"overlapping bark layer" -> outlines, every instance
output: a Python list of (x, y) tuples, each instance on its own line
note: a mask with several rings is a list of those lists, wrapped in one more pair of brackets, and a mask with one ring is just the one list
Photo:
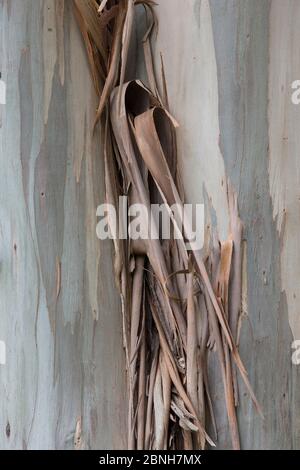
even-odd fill
[[(213, 446), (217, 438), (218, 423), (214, 419), (214, 403), (210, 395), (207, 365), (207, 349), (214, 349), (218, 355), (224, 387), (224, 405), (227, 409), (233, 447), (240, 448), (236, 409), (238, 398), (236, 371), (240, 373), (256, 406), (260, 410), (250, 385), (236, 345), (241, 302), (242, 224), (238, 215), (236, 196), (228, 184), (231, 234), (228, 240), (218, 241), (216, 233), (207, 244), (205, 254), (195, 249), (188, 249), (183, 241), (189, 232), (188, 222), (184, 219), (182, 229), (183, 240), (174, 237), (170, 240), (150, 239), (139, 241), (115, 239), (115, 274), (122, 301), (124, 338), (127, 362), (129, 394), (128, 413), (128, 447), (132, 449), (202, 449), (208, 444)], [(85, 43), (95, 87), (99, 100), (94, 127), (100, 125), (103, 134), (105, 166), (106, 200), (117, 208), (120, 194), (128, 196), (129, 205), (139, 203), (150, 209), (151, 202), (163, 202), (169, 207), (176, 203), (181, 208), (185, 200), (177, 169), (176, 152), (176, 121), (169, 112), (167, 88), (163, 72), (161, 93), (157, 84), (151, 56), (151, 36), (156, 27), (155, 4), (152, 0), (74, 0), (75, 12)], [(138, 79), (126, 83), (126, 74), (130, 52), (136, 5), (143, 5), (147, 16), (148, 28), (143, 39), (143, 46), (148, 83), (144, 84)], [(209, 436), (206, 430), (210, 422), (213, 435)]]

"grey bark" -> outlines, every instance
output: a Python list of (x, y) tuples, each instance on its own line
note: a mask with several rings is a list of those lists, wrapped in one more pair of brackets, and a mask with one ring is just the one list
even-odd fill
[(124, 447), (126, 442), (125, 383), (126, 375), (122, 341), (122, 323), (119, 297), (115, 288), (112, 266), (112, 248), (109, 241), (101, 243), (96, 237), (96, 208), (104, 199), (103, 167), (99, 133), (92, 140), (91, 131), (96, 103), (83, 44), (71, 8), (71, 2), (34, 0), (5, 0), (0, 2), (1, 48), (0, 53), (2, 78), (7, 84), (6, 106), (1, 105), (0, 240), (1, 271), (0, 276), (0, 339), (6, 342), (7, 354), (6, 366), (0, 366), (0, 449), (52, 449)]
[[(126, 371), (122, 340), (122, 322), (120, 304), (113, 277), (111, 243), (96, 240), (96, 206), (105, 199), (100, 134), (92, 140), (91, 131), (96, 103), (83, 44), (72, 13), (70, 0), (0, 0), (0, 70), (7, 85), (7, 103), (0, 106), (0, 339), (7, 343), (7, 364), (0, 367), (0, 449), (125, 448), (127, 438), (126, 413)], [(292, 340), (298, 340), (299, 322), (298, 302), (299, 200), (298, 128), (300, 108), (290, 108), (290, 83), (300, 78), (296, 52), (300, 41), (299, 24), (300, 12), (298, 0), (160, 0), (157, 9), (160, 27), (154, 52), (163, 54), (172, 112), (181, 125), (178, 131), (179, 161), (188, 202), (211, 201), (210, 219), (224, 239), (228, 234), (228, 211), (224, 181), (228, 177), (237, 193), (241, 218), (245, 226), (245, 253), (243, 267), (243, 306), (240, 341), (240, 351), (255, 392), (265, 414), (264, 422), (257, 415), (244, 388), (240, 383), (239, 421), (242, 447), (250, 449), (287, 449), (300, 447), (300, 366), (292, 365)], [(211, 383), (219, 434), (217, 448), (231, 448), (221, 382), (214, 351), (209, 358)]]

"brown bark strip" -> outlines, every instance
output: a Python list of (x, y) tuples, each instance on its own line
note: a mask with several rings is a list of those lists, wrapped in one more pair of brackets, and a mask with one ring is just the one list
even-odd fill
[[(161, 240), (158, 227), (153, 226), (157, 239), (149, 238), (145, 240), (115, 239), (115, 274), (122, 301), (124, 340), (127, 361), (129, 394), (128, 413), (128, 447), (132, 449), (198, 449), (214, 443), (206, 431), (208, 417), (213, 422), (216, 438), (218, 425), (214, 417), (214, 403), (210, 395), (207, 362), (207, 350), (216, 349), (224, 388), (223, 402), (226, 407), (234, 449), (240, 448), (236, 409), (238, 398), (236, 371), (240, 373), (256, 407), (260, 410), (236, 346), (241, 305), (241, 260), (242, 224), (238, 216), (236, 195), (228, 184), (231, 236), (220, 243), (215, 234), (205, 260), (199, 250), (188, 248), (185, 243), (191, 222), (184, 218), (182, 226), (171, 215), (173, 229), (181, 232), (182, 239)], [(129, 204), (140, 203), (149, 210), (153, 201), (166, 204), (170, 216), (173, 203), (183, 209), (184, 195), (177, 166), (176, 131), (179, 123), (170, 115), (166, 79), (161, 57), (162, 99), (159, 94), (151, 50), (152, 33), (156, 30), (155, 2), (149, 0), (74, 0), (75, 12), (85, 45), (99, 103), (97, 109), (95, 123), (99, 122), (104, 140), (104, 155), (106, 200), (117, 208), (119, 195), (127, 195)], [(126, 75), (132, 56), (130, 46), (136, 5), (143, 5), (147, 16), (147, 28), (141, 45), (143, 49), (148, 82), (145, 86), (139, 79), (128, 82)]]

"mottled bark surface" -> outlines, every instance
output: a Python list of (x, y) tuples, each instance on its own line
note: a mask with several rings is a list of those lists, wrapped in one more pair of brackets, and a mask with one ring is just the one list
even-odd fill
[[(240, 353), (265, 416), (264, 421), (257, 415), (242, 384), (240, 388), (239, 422), (242, 448), (255, 449), (287, 449), (300, 447), (300, 367), (292, 364), (292, 339), (299, 339), (299, 284), (298, 279), (299, 223), (299, 131), (300, 107), (291, 104), (291, 82), (299, 78), (299, 2), (295, 0), (195, 0), (191, 1), (167, 0), (159, 3), (158, 14), (161, 23), (156, 51), (163, 53), (172, 111), (179, 123), (179, 156), (188, 200), (195, 202), (211, 200), (211, 223), (217, 226), (222, 238), (228, 233), (228, 210), (224, 196), (224, 178), (229, 178), (238, 196), (240, 215), (245, 227), (245, 250), (243, 273), (243, 307), (240, 340)], [(217, 406), (217, 417), (224, 423), (219, 428), (218, 448), (231, 448), (225, 407)], [(222, 392), (220, 376), (216, 371), (213, 385), (215, 402)], [(216, 369), (216, 360), (214, 352), (211, 356), (211, 372)], [(177, 14), (184, 6), (184, 15)]]
[[(126, 446), (126, 419), (125, 364), (122, 342), (120, 304), (112, 275), (112, 245), (108, 242), (99, 242), (96, 237), (96, 206), (104, 199), (102, 158), (99, 152), (101, 136), (91, 137), (95, 101), (83, 44), (72, 14), (69, 0), (1, 0), (0, 7), (0, 70), (7, 85), (7, 105), (0, 105), (0, 340), (6, 340), (7, 364), (0, 367), (0, 448), (117, 448)], [(243, 306), (240, 339), (240, 351), (255, 392), (265, 414), (265, 422), (257, 415), (242, 384), (240, 388), (239, 422), (242, 449), (287, 449), (300, 447), (300, 366), (292, 365), (292, 339), (299, 339), (299, 275), (299, 158), (298, 153), (300, 108), (291, 104), (290, 82), (299, 78), (299, 0), (158, 0), (157, 12), (160, 25), (155, 52), (159, 71), (159, 52), (163, 54), (171, 108), (180, 125), (178, 133), (179, 158), (188, 202), (206, 201), (211, 225), (216, 226), (222, 239), (228, 234), (228, 209), (224, 182), (228, 177), (237, 193), (241, 219), (244, 223)], [(231, 448), (225, 405), (218, 399), (223, 393), (215, 352), (210, 352), (211, 385), (219, 423), (217, 448)]]
[(71, 10), (71, 2), (48, 0), (2, 0), (0, 4), (1, 49), (0, 53), (2, 78), (7, 84), (7, 105), (1, 105), (0, 240), (1, 271), (0, 276), (0, 339), (5, 340), (7, 349), (7, 364), (0, 367), (0, 449), (35, 448), (101, 448), (124, 447), (126, 440), (124, 404), (125, 396), (125, 365), (122, 342), (122, 324), (119, 299), (114, 283), (112, 268), (112, 248), (109, 241), (100, 244), (96, 236), (96, 207), (104, 199), (102, 159), (99, 134), (92, 140), (91, 131), (95, 110), (95, 100), (82, 40)]

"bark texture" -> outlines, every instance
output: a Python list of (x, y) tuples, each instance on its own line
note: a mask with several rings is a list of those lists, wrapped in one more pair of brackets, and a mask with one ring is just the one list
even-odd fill
[[(127, 439), (125, 369), (119, 296), (114, 285), (111, 243), (96, 240), (96, 207), (104, 198), (102, 157), (98, 153), (100, 136), (92, 141), (91, 132), (95, 114), (95, 98), (83, 44), (68, 1), (58, 0), (0, 0), (0, 70), (7, 87), (6, 105), (0, 105), (0, 339), (7, 343), (7, 364), (0, 367), (0, 449), (35, 448), (125, 448)], [(291, 82), (299, 78), (299, 0), (158, 0), (157, 13), (160, 25), (154, 56), (163, 55), (171, 110), (179, 123), (178, 150), (185, 191), (189, 202), (206, 201), (209, 225), (217, 227), (222, 240), (228, 236), (229, 209), (225, 195), (225, 182), (228, 177), (238, 196), (239, 212), (244, 225), (243, 286), (243, 307), (240, 331), (240, 353), (265, 416), (264, 422), (257, 414), (242, 383), (240, 387), (238, 417), (242, 449), (300, 449), (300, 367), (292, 364), (292, 340), (299, 340), (299, 234), (299, 131), (300, 108), (291, 104)], [(231, 448), (225, 404), (214, 409), (219, 423), (217, 448)], [(217, 403), (223, 387), (216, 363), (216, 355), (214, 351), (209, 353), (212, 398)]]
[[(163, 0), (157, 8), (160, 26), (156, 50), (163, 55), (172, 113), (180, 123), (178, 143), (184, 186), (190, 202), (212, 201), (211, 223), (217, 225), (222, 238), (226, 236), (228, 229), (228, 209), (224, 204), (224, 176), (229, 179), (238, 195), (239, 213), (244, 225), (243, 308), (240, 335), (240, 353), (258, 400), (264, 412), (265, 420), (261, 420), (250, 403), (248, 395), (240, 383), (239, 427), (242, 449), (296, 449), (300, 447), (300, 367), (292, 363), (292, 342), (299, 339), (300, 316), (299, 311), (298, 255), (299, 251), (299, 182), (299, 133), (300, 107), (291, 103), (291, 83), (299, 78), (299, 2), (295, 0), (195, 0), (191, 1)], [(218, 448), (231, 448), (225, 407), (217, 408), (217, 418), (224, 421), (219, 428)], [(213, 398), (220, 395), (222, 387), (220, 376), (215, 374)], [(211, 353), (211, 367), (215, 370), (216, 355)], [(183, 8), (184, 14), (177, 14)]]
[(7, 361), (5, 366), (0, 366), (0, 449), (45, 448), (54, 449), (124, 447), (126, 442), (126, 420), (123, 411), (126, 372), (123, 352), (120, 301), (114, 285), (111, 245), (109, 241), (100, 244), (96, 236), (96, 208), (103, 200), (103, 169), (98, 134), (92, 139), (91, 132), (95, 110), (95, 98), (83, 44), (71, 8), (71, 2), (48, 0), (5, 0), (0, 2), (1, 46), (1, 64), (2, 78), (7, 84), (6, 106), (1, 106), (0, 238), (1, 242), (0, 306), (0, 339), (6, 341)]

